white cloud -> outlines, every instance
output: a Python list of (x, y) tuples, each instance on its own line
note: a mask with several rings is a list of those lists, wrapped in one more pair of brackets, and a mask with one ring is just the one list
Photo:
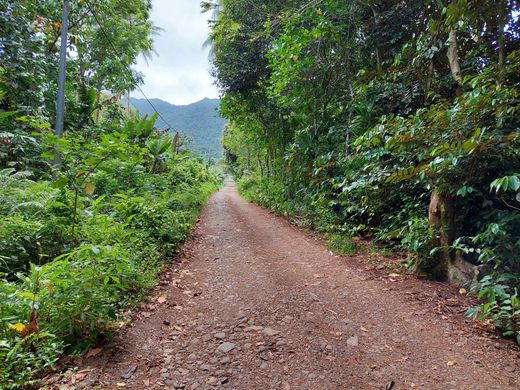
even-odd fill
[[(175, 104), (188, 104), (202, 99), (206, 97), (213, 98), (218, 97), (218, 92), (209, 73), (210, 66), (208, 58), (208, 48), (202, 48), (210, 29), (207, 24), (208, 14), (201, 14), (198, 0), (153, 0), (152, 19), (155, 25), (163, 29), (155, 39), (155, 50), (158, 54), (147, 64), (143, 58), (139, 59), (136, 69), (144, 74), (144, 84), (142, 88), (149, 98), (159, 98)], [(139, 98), (141, 94), (137, 91), (131, 95)]]

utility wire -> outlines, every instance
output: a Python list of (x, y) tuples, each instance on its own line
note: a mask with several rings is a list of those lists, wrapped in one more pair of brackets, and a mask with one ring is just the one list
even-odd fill
[[(97, 22), (99, 28), (116, 55), (127, 68), (130, 69), (130, 64), (124, 62), (118, 50), (110, 38), (99, 18), (91, 4), (89, 0), (85, 0), (86, 5), (89, 11)], [(140, 86), (136, 85), (137, 88), (148, 103), (155, 112), (164, 123), (171, 129), (174, 128), (165, 119), (146, 95)]]

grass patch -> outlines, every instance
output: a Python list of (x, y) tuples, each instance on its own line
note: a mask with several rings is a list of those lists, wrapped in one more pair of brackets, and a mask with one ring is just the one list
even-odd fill
[(344, 256), (351, 255), (358, 253), (359, 249), (352, 237), (345, 235), (335, 233), (327, 236), (327, 247), (332, 251)]

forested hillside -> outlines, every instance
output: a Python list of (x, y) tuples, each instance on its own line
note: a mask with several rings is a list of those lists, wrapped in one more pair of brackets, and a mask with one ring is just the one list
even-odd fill
[[(128, 320), (125, 310), (139, 302), (155, 283), (156, 276), (187, 236), (204, 202), (218, 186), (218, 181), (202, 161), (182, 151), (174, 138), (157, 130), (155, 126), (157, 115), (141, 118), (131, 115), (119, 103), (120, 97), (140, 84), (140, 76), (131, 69), (138, 56), (152, 52), (154, 27), (150, 20), (151, 2), (146, 0), (70, 1), (69, 35), (62, 41), (62, 2), (50, 0), (1, 1), (0, 8), (0, 389), (41, 388), (38, 379), (57, 367), (58, 358), (65, 353), (80, 354), (107, 338)], [(55, 129), (59, 50), (62, 42), (67, 53), (64, 133)]]
[(422, 277), (445, 281), (473, 280), (471, 289), (483, 303), (466, 314), (493, 322), (506, 335), (520, 339), (519, 257), (520, 249), (520, 43), (519, 2), (512, 0), (490, 1), (462, 0), (410, 1), (268, 0), (254, 5), (244, 0), (207, 1), (202, 5), (211, 15), (214, 74), (224, 95), (221, 105), (223, 115), (231, 121), (224, 137), (225, 157), (244, 195), (329, 235), (338, 246), (353, 246), (348, 237), (364, 236), (411, 253), (408, 267)]
[[(206, 99), (187, 105), (174, 105), (159, 99), (150, 99), (154, 106), (161, 114), (168, 123), (166, 124), (160, 117), (157, 122), (157, 125), (162, 128), (173, 127), (172, 131), (178, 131), (188, 137), (191, 141), (189, 144), (193, 149), (200, 152), (203, 156), (215, 158), (222, 158), (222, 149), (221, 140), (226, 120), (220, 117), (218, 110), (219, 106), (219, 99)], [(147, 101), (143, 99), (131, 98), (131, 103), (138, 111), (142, 115), (149, 114), (153, 114), (153, 109)]]

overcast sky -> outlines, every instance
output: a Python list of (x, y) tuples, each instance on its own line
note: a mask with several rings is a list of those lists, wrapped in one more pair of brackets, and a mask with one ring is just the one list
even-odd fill
[[(148, 64), (141, 57), (136, 68), (144, 74), (144, 84), (142, 88), (149, 98), (159, 98), (174, 104), (187, 104), (198, 101), (205, 97), (214, 98), (219, 96), (209, 72), (208, 50), (202, 47), (207, 38), (209, 30), (207, 23), (210, 14), (200, 14), (200, 0), (153, 0), (152, 19), (155, 25), (163, 29), (158, 36), (154, 37), (156, 54)], [(143, 96), (136, 90), (131, 96), (138, 98)]]

